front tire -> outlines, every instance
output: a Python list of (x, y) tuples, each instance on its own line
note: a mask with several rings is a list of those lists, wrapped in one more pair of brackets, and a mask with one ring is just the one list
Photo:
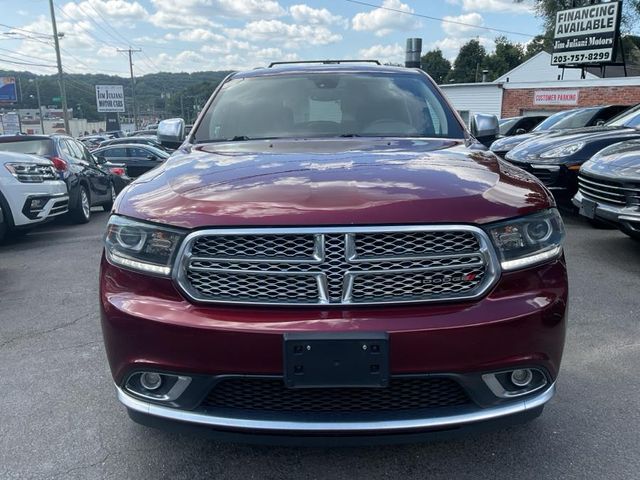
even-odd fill
[(91, 206), (89, 194), (85, 186), (81, 185), (78, 196), (78, 207), (72, 211), (72, 218), (74, 222), (80, 224), (84, 224), (89, 222), (91, 217)]
[(622, 227), (621, 230), (622, 232), (631, 238), (637, 241), (640, 241), (640, 232), (628, 228)]
[(113, 183), (110, 183), (110, 200), (106, 203), (103, 204), (102, 207), (105, 212), (110, 212), (112, 209), (115, 202), (116, 197), (117, 197)]

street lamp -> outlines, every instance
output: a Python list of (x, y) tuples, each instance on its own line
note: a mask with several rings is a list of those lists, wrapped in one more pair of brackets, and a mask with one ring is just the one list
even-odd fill
[(45, 133), (43, 119), (42, 109), (41, 104), (41, 100), (39, 86), (37, 78), (33, 78), (35, 79), (29, 79), (29, 83), (35, 83), (37, 98), (39, 114), (41, 129), (43, 136)]

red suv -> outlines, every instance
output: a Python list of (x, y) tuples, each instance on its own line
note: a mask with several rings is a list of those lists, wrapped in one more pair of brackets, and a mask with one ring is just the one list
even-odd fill
[(549, 192), (531, 175), (501, 161), (478, 142), (489, 142), (497, 133), (496, 117), (475, 116), (470, 133), (432, 80), (420, 70), (336, 62), (328, 64), (281, 65), (229, 75), (215, 91), (186, 140), (181, 119), (164, 121), (157, 130), (161, 142), (182, 145), (167, 162), (137, 179), (119, 195), (109, 221), (101, 267), (100, 302), (104, 340), (118, 396), (135, 421), (148, 425), (202, 430), (229, 438), (260, 434), (270, 439), (351, 440), (379, 436), (383, 441), (445, 431), (463, 431), (490, 421), (519, 422), (537, 417), (554, 392), (564, 344), (568, 286), (563, 250), (564, 226)]

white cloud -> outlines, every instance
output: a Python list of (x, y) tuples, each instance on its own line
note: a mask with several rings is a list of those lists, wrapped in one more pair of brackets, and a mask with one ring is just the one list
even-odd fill
[(280, 44), (289, 49), (299, 48), (302, 44), (319, 45), (325, 45), (338, 42), (342, 39), (342, 36), (333, 32), (328, 28), (324, 26), (312, 25), (288, 24), (279, 20), (257, 20), (247, 24), (241, 29), (234, 28), (226, 29), (225, 32), (231, 37), (249, 40), (258, 40)]
[(212, 70), (249, 70), (255, 67), (264, 66), (273, 61), (293, 61), (299, 59), (295, 53), (287, 53), (278, 48), (253, 48), (249, 50), (232, 52), (220, 55), (210, 55), (203, 46), (202, 53), (190, 50), (186, 50), (176, 55), (171, 55), (163, 53), (153, 58), (154, 62), (167, 67), (165, 71), (176, 72), (188, 72)]
[(136, 20), (145, 18), (149, 15), (147, 11), (138, 1), (114, 0), (86, 0), (78, 3), (70, 2), (65, 4), (62, 8), (65, 14), (70, 15), (76, 18), (98, 17), (97, 11), (101, 15), (108, 21), (111, 19), (116, 19), (120, 20), (125, 19)]
[(532, 0), (527, 0), (517, 3), (513, 0), (447, 0), (447, 3), (461, 6), (464, 11), (477, 11), (503, 13), (528, 14), (532, 14), (534, 10), (534, 6)]
[(217, 24), (212, 19), (217, 17), (246, 19), (259, 18), (275, 18), (286, 14), (285, 9), (275, 0), (150, 0), (156, 10), (150, 17), (151, 23), (160, 28), (181, 28), (195, 26), (214, 26)]
[(378, 60), (383, 63), (402, 64), (404, 60), (405, 49), (399, 44), (395, 43), (396, 44), (383, 45), (379, 44), (366, 48), (360, 50), (359, 53), (360, 58)]
[(427, 46), (426, 50), (440, 49), (445, 57), (452, 61), (455, 59), (459, 52), (460, 48), (471, 40), (478, 40), (482, 46), (484, 46), (487, 51), (492, 51), (495, 45), (493, 38), (479, 36), (474, 37), (460, 37), (456, 38), (452, 37), (447, 37), (432, 43)]
[(456, 16), (446, 16), (442, 18), (447, 21), (442, 22), (442, 28), (447, 35), (453, 37), (474, 36), (484, 32), (484, 29), (478, 28), (479, 27), (484, 26), (484, 20), (481, 14), (475, 12)]
[(400, 31), (413, 30), (418, 28), (422, 25), (416, 18), (401, 12), (415, 13), (413, 9), (399, 0), (384, 0), (382, 6), (385, 8), (402, 11), (398, 12), (379, 8), (366, 12), (362, 12), (355, 15), (352, 20), (353, 29), (357, 31), (372, 31), (377, 36), (384, 36), (394, 31)]
[(290, 14), (294, 21), (301, 24), (320, 25), (338, 25), (346, 28), (348, 24), (347, 20), (343, 17), (333, 14), (325, 8), (319, 9), (315, 9), (305, 4), (297, 4), (291, 6), (289, 10)]

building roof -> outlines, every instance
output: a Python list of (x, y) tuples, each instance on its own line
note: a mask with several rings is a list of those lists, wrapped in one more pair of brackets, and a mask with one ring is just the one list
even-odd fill
[[(561, 68), (551, 65), (551, 55), (544, 51), (542, 51), (495, 80), (494, 83), (521, 82), (525, 82), (529, 83), (534, 82), (557, 81), (561, 78), (565, 80), (580, 80), (582, 72), (581, 69), (564, 69), (564, 76)], [(598, 78), (597, 76), (586, 72), (585, 79), (594, 79)]]

